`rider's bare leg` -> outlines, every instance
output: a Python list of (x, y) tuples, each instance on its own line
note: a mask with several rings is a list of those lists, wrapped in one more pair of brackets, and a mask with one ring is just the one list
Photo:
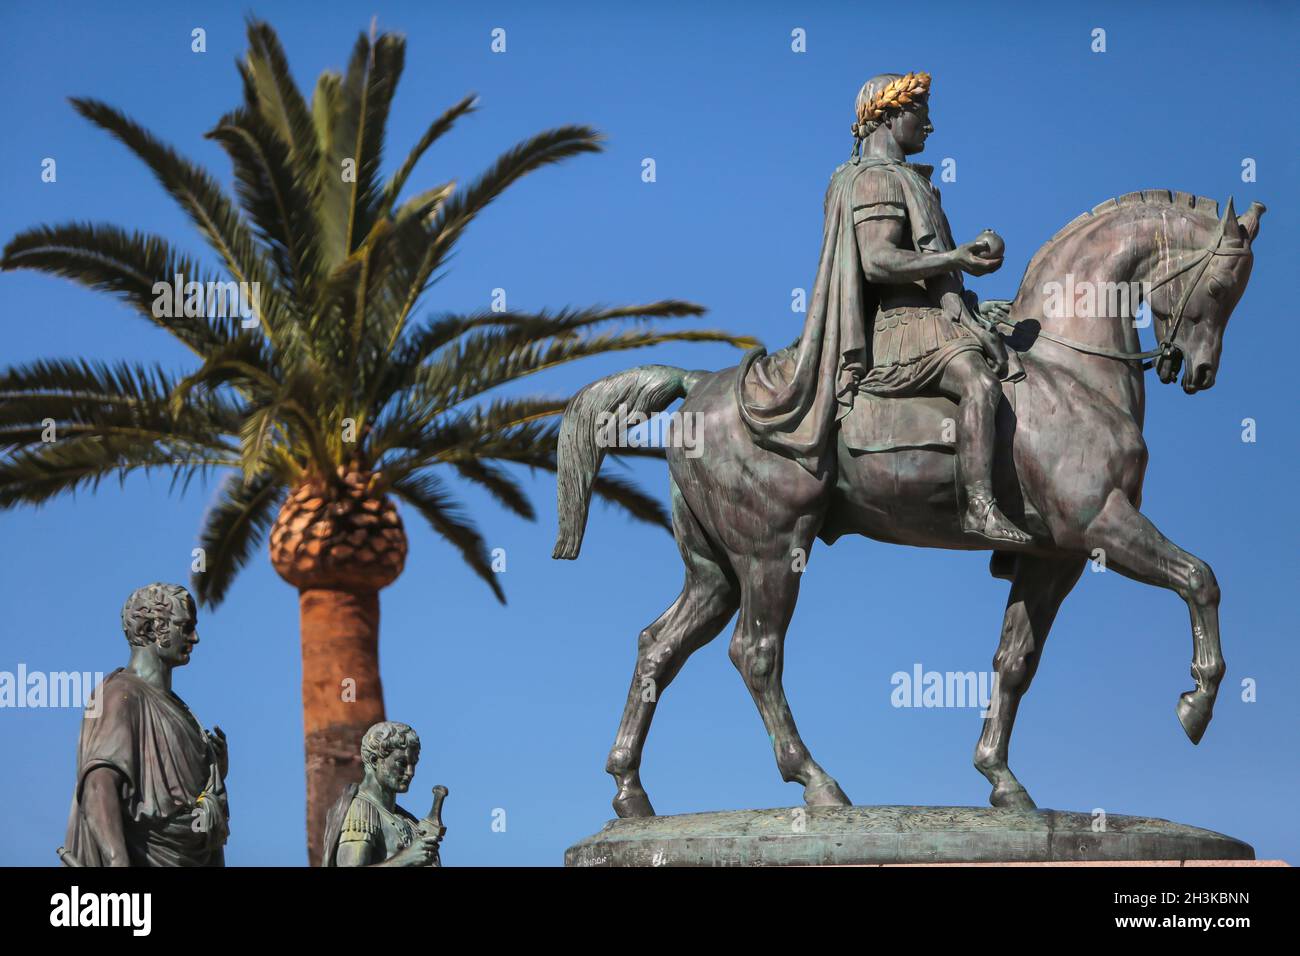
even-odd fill
[(1003, 515), (993, 498), (992, 469), (995, 439), (995, 413), (1002, 396), (1000, 383), (987, 366), (980, 352), (972, 350), (959, 353), (950, 360), (937, 386), (941, 393), (959, 403), (959, 418), (956, 440), (957, 456), (966, 494), (966, 508), (962, 518), (963, 530), (992, 543), (1026, 543), (1031, 539)]

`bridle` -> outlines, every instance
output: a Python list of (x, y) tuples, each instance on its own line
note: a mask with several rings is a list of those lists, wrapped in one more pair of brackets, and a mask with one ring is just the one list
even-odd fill
[[(1158, 358), (1172, 360), (1178, 350), (1174, 343), (1186, 308), (1215, 256), (1240, 256), (1250, 253), (1250, 246), (1234, 247), (1223, 247), (1224, 225), (1221, 221), (1215, 244), (1199, 250), (1182, 265), (1150, 286), (1148, 296), (1177, 277), (1193, 269), (1197, 270), (1194, 279), (1187, 285), (1174, 310), (1164, 323), (1165, 331), (1155, 349), (1139, 352), (1129, 352), (1081, 343), (1043, 330), (1038, 331), (1037, 336), (1080, 352), (1123, 361), (1141, 362), (1143, 371), (1152, 368), (1156, 363), (1150, 360)], [(1014, 330), (1019, 325), (1000, 318), (995, 323)]]

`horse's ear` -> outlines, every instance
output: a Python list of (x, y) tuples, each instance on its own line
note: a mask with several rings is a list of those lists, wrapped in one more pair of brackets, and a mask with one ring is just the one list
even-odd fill
[(1228, 235), (1228, 230), (1229, 224), (1236, 221), (1233, 196), (1229, 196), (1225, 205), (1220, 222), (1221, 234)]
[(1238, 222), (1248, 241), (1253, 242), (1259, 230), (1259, 219), (1267, 208), (1261, 203), (1253, 201), (1247, 212), (1238, 218)]

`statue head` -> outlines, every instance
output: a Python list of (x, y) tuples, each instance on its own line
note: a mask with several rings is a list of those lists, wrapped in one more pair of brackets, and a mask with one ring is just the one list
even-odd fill
[(367, 774), (373, 775), (377, 783), (389, 792), (398, 793), (406, 792), (414, 775), (420, 752), (420, 741), (415, 731), (408, 725), (398, 722), (384, 721), (371, 726), (363, 737), (361, 745), (362, 758)]
[(918, 153), (924, 148), (926, 139), (933, 131), (928, 112), (928, 97), (930, 86), (930, 75), (923, 72), (902, 74), (887, 73), (874, 76), (863, 85), (857, 97), (853, 133), (860, 142), (879, 137), (892, 139), (906, 156)]
[(130, 596), (122, 608), (122, 625), (126, 638), (133, 648), (149, 649), (166, 665), (172, 667), (181, 666), (189, 662), (193, 646), (198, 643), (196, 604), (191, 594), (183, 586), (160, 583), (154, 583), (137, 589)]

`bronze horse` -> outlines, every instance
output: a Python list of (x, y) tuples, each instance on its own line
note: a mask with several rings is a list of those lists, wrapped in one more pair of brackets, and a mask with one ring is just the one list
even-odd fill
[[(1033, 535), (1030, 543), (994, 554), (994, 574), (1012, 582), (994, 666), (995, 693), (973, 760), (994, 787), (989, 800), (995, 807), (1034, 808), (1034, 802), (1008, 766), (1008, 744), (1020, 700), (1032, 680), (1056, 612), (1089, 559), (1103, 553), (1107, 566), (1133, 579), (1174, 591), (1187, 603), (1191, 618), (1194, 689), (1181, 695), (1176, 714), (1193, 744), (1204, 734), (1224, 671), (1218, 621), (1219, 587), (1208, 563), (1171, 543), (1139, 509), (1148, 453), (1143, 439), (1145, 359), (1152, 358), (1161, 381), (1170, 383), (1183, 365), (1182, 388), (1188, 395), (1213, 386), (1226, 325), (1249, 280), (1262, 205), (1256, 203), (1242, 216), (1203, 197), (1154, 189), (1109, 200), (1068, 224), (1033, 257), (1002, 325), (1013, 331), (1005, 342), (1021, 358), (1026, 376), (1005, 389), (999, 417), (994, 491), (1010, 517)], [(652, 415), (682, 397), (681, 415), (696, 415), (704, 454), (667, 447), (674, 533), (686, 569), (682, 592), (666, 611), (639, 634), (637, 664), (607, 768), (618, 784), (613, 806), (620, 817), (654, 815), (639, 776), (640, 759), (658, 699), (692, 652), (713, 639), (739, 610), (729, 652), (761, 712), (783, 780), (801, 782), (808, 805), (850, 805), (849, 799), (801, 741), (782, 686), (783, 644), (797, 599), (803, 562), (816, 536), (830, 543), (847, 532), (912, 546), (988, 551), (993, 547), (962, 532), (951, 450), (929, 447), (861, 454), (849, 449), (837, 431), (838, 455), (826, 455), (817, 473), (755, 444), (737, 409), (737, 368), (708, 373), (658, 365), (627, 370), (586, 386), (569, 402), (561, 427), (558, 477), (560, 529), (555, 558), (578, 556), (594, 479), (604, 455), (597, 419), (620, 410)], [(1089, 317), (1068, 300), (1062, 310), (1046, 299), (1069, 276), (1074, 286), (1140, 282), (1161, 343), (1156, 352), (1141, 352), (1132, 305), (1124, 316)]]

